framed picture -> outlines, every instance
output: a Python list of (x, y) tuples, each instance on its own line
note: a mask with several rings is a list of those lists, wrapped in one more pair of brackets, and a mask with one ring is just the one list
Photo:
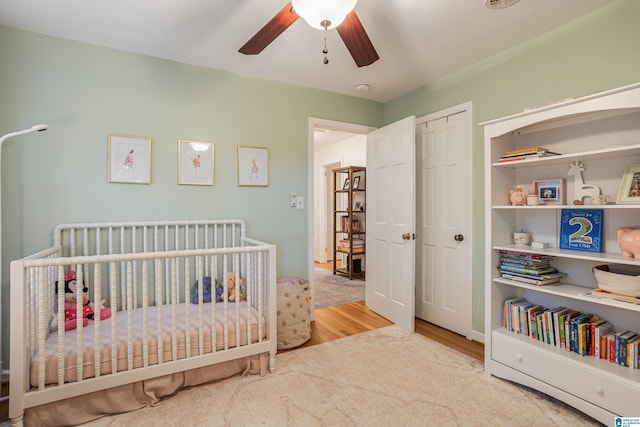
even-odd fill
[(344, 181), (343, 186), (343, 190), (349, 190), (350, 186), (350, 179), (348, 178)]
[(355, 176), (353, 179), (353, 189), (358, 189), (359, 187), (360, 180), (360, 176)]
[(618, 204), (640, 204), (640, 165), (636, 165), (628, 166), (625, 170), (621, 182), (616, 202)]
[(254, 147), (238, 146), (238, 186), (268, 186), (268, 148)]
[(532, 185), (534, 194), (538, 195), (541, 204), (554, 205), (565, 205), (565, 180), (561, 178), (559, 179), (534, 180)]
[(602, 248), (602, 236), (603, 210), (599, 209), (562, 209), (561, 214), (560, 241), (559, 243), (560, 249), (567, 249), (594, 252), (601, 252)]
[(212, 143), (182, 140), (178, 140), (178, 183), (190, 185), (205, 185), (212, 186), (214, 183), (214, 144)]
[(150, 184), (151, 180), (151, 137), (145, 137), (111, 134), (108, 136), (108, 181), (116, 183), (127, 183)]

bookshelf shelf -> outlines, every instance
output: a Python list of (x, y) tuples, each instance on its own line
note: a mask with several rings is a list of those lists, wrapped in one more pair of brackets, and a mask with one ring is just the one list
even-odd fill
[(365, 223), (366, 189), (366, 167), (351, 166), (333, 169), (334, 181), (333, 210), (334, 214), (333, 251), (334, 260), (342, 258), (343, 268), (337, 268), (334, 262), (333, 273), (344, 275), (351, 279), (365, 279), (365, 273), (364, 265), (366, 232)]
[[(637, 398), (640, 394), (640, 370), (601, 358), (577, 353), (504, 328), (505, 300), (523, 299), (525, 304), (540, 305), (544, 312), (563, 307), (582, 313), (588, 313), (611, 323), (615, 332), (632, 331), (640, 335), (640, 305), (592, 295), (597, 286), (592, 267), (604, 264), (640, 265), (640, 260), (623, 257), (616, 240), (616, 229), (626, 226), (639, 226), (640, 204), (574, 205), (574, 180), (566, 176), (572, 162), (579, 161), (584, 165), (583, 178), (585, 183), (596, 185), (615, 202), (625, 168), (640, 162), (640, 83), (614, 90), (484, 123), (485, 135), (485, 237), (487, 242), (485, 256), (485, 372), (531, 387), (557, 398), (606, 424), (617, 416), (637, 417)], [(562, 209), (601, 209), (603, 214), (602, 252), (559, 249)], [(501, 265), (501, 252), (508, 251), (550, 258), (551, 266), (566, 274), (558, 283), (540, 286), (505, 278), (497, 266)], [(535, 180), (565, 179), (566, 205), (510, 206), (508, 198), (509, 192), (517, 187), (529, 190)], [(504, 153), (529, 147), (543, 147), (561, 155), (506, 162), (496, 162)], [(532, 241), (544, 242), (548, 247), (542, 248), (513, 244), (513, 233), (524, 229), (531, 233)]]

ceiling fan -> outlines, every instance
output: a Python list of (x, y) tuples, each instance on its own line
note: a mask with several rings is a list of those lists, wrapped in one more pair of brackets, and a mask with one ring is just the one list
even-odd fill
[[(335, 27), (339, 35), (359, 68), (373, 64), (379, 57), (358, 16), (353, 8), (356, 2), (352, 0), (353, 5), (343, 22), (336, 26), (326, 19), (314, 25), (307, 17), (306, 19), (312, 27), (327, 30)], [(263, 50), (300, 17), (304, 15), (301, 8), (310, 1), (295, 0), (290, 2), (268, 22), (249, 40), (238, 51), (247, 55), (257, 55)], [(298, 3), (300, 15), (294, 10), (294, 3)], [(325, 37), (325, 48), (322, 52), (327, 53)], [(329, 61), (325, 58), (325, 64)]]

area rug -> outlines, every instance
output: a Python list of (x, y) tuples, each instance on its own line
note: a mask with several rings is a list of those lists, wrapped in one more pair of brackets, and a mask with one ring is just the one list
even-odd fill
[(346, 277), (341, 275), (333, 275), (333, 271), (315, 267), (315, 308), (322, 308), (366, 299), (365, 298), (365, 281), (361, 280), (350, 280)]
[(556, 400), (534, 391), (485, 374), (482, 363), (420, 335), (407, 332), (396, 325), (277, 355), (277, 372), (264, 376), (237, 377), (184, 390), (152, 407), (121, 415), (106, 417), (86, 424), (93, 427), (119, 426), (286, 426), (290, 427), (377, 426), (579, 426), (596, 426), (601, 424)]

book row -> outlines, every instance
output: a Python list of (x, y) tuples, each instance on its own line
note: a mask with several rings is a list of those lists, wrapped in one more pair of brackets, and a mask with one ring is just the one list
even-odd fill
[(498, 268), (503, 278), (522, 282), (539, 286), (557, 283), (567, 274), (558, 271), (558, 270), (550, 264), (554, 257), (506, 250), (500, 250), (500, 263)]
[(508, 151), (503, 154), (497, 162), (506, 162), (523, 160), (527, 160), (527, 159), (544, 157), (560, 155), (560, 153), (556, 153), (551, 151), (547, 148), (539, 147), (529, 147), (524, 149)]
[(582, 313), (567, 307), (560, 307), (549, 309), (530, 302), (523, 297), (506, 299), (504, 303), (503, 326), (509, 331), (528, 336), (533, 339), (576, 353), (582, 356), (589, 356), (607, 360), (612, 363), (635, 369), (640, 368), (638, 347), (640, 340), (640, 335), (634, 331), (626, 330), (616, 330), (613, 324), (591, 313)]
[(355, 218), (351, 221), (349, 216), (345, 215), (341, 218), (342, 223), (341, 226), (341, 231), (344, 232), (355, 232), (353, 233), (363, 232), (359, 219)]

